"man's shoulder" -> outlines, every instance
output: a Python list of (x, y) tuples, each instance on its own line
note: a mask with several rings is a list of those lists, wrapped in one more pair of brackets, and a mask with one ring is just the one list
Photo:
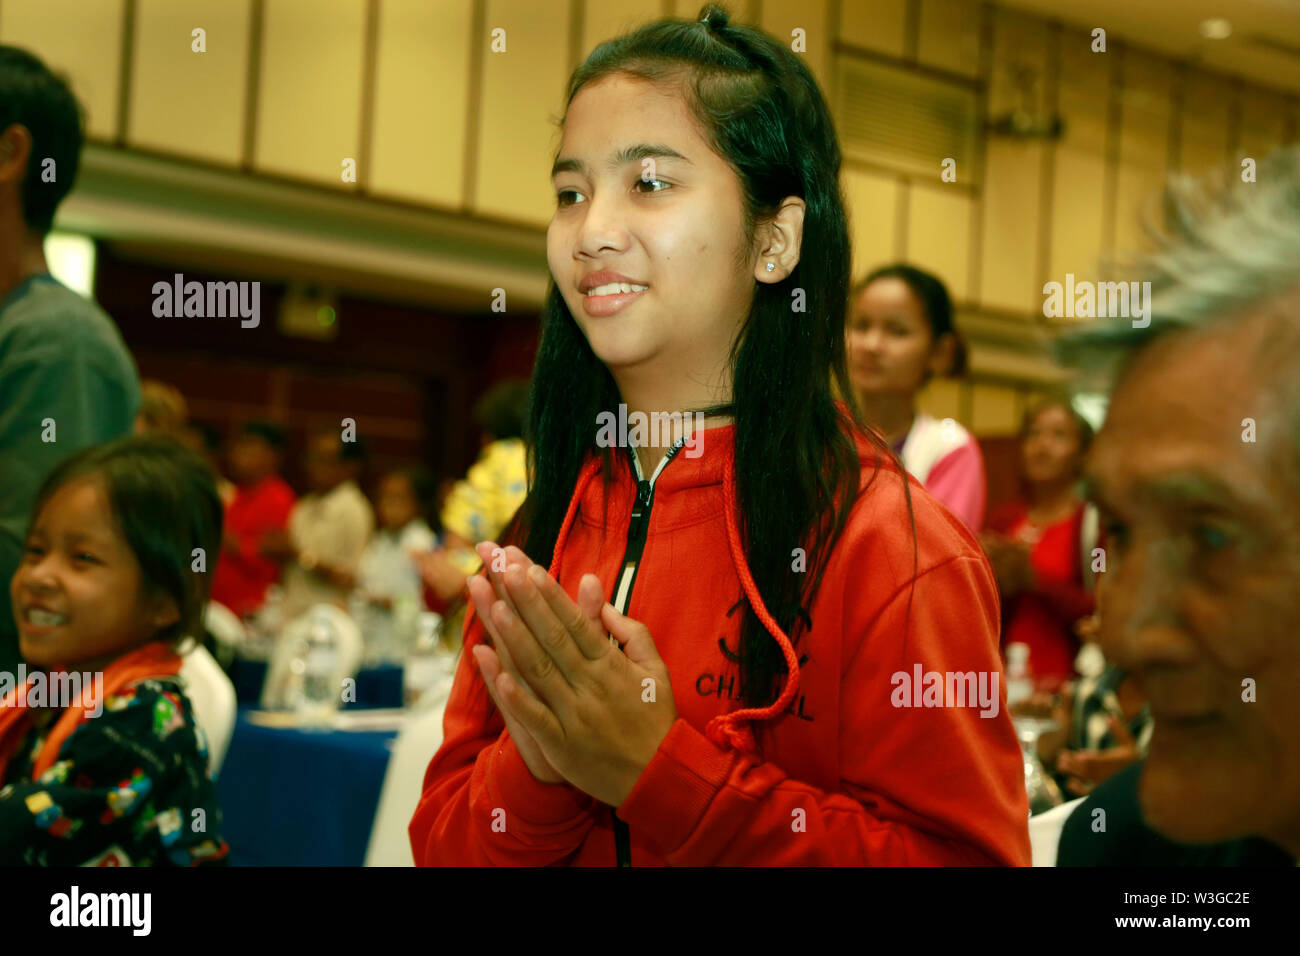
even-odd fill
[(55, 358), (68, 356), (75, 345), (77, 354), (85, 355), (87, 350), (111, 356), (124, 364), (129, 364), (129, 357), (117, 326), (99, 305), (57, 282), (35, 281), (27, 293), (7, 307), (0, 317), (0, 361), (19, 361), (29, 358)]
[(1062, 829), (1057, 859), (1057, 866), (1236, 866), (1289, 865), (1293, 862), (1285, 852), (1269, 842), (1253, 838), (1206, 845), (1181, 844), (1168, 839), (1147, 825), (1142, 818), (1138, 790), (1144, 763), (1138, 762), (1102, 782), (1072, 813)]

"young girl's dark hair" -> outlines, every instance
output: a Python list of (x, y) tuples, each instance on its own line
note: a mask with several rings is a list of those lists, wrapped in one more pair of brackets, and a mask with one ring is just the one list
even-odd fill
[[(140, 565), (145, 594), (164, 595), (175, 601), (180, 619), (157, 637), (174, 643), (186, 637), (202, 637), (203, 614), (221, 541), (224, 512), (208, 466), (199, 456), (170, 437), (143, 434), (84, 449), (61, 462), (47, 477), (36, 497), (31, 520), (35, 521), (45, 503), (58, 489), (75, 480), (97, 478), (103, 482), (115, 521)], [(204, 572), (193, 571), (195, 549), (202, 549)]]
[(932, 340), (937, 342), (943, 335), (952, 335), (955, 342), (952, 365), (947, 374), (950, 378), (964, 375), (968, 367), (967, 349), (963, 338), (954, 325), (951, 299), (945, 285), (938, 277), (912, 266), (899, 263), (882, 267), (873, 271), (855, 285), (852, 292), (853, 299), (873, 282), (880, 279), (895, 278), (904, 282), (920, 304), (929, 324)]
[(438, 485), (433, 475), (429, 470), (418, 464), (408, 464), (391, 469), (382, 477), (401, 476), (408, 481), (417, 504), (418, 514), (435, 532), (439, 530), (440, 526), (437, 510), (437, 499)]
[[(767, 609), (794, 643), (811, 622), (807, 615), (829, 556), (859, 491), (860, 461), (849, 429), (861, 429), (884, 456), (889, 449), (862, 424), (845, 369), (845, 319), (850, 272), (848, 223), (839, 184), (841, 154), (831, 116), (811, 71), (786, 46), (754, 28), (729, 24), (727, 12), (709, 4), (697, 20), (661, 20), (597, 46), (570, 78), (565, 109), (584, 86), (606, 76), (621, 75), (679, 85), (708, 142), (736, 173), (742, 188), (746, 246), (751, 246), (759, 223), (774, 216), (787, 196), (798, 196), (806, 203), (801, 252), (797, 266), (783, 282), (756, 283), (752, 307), (732, 346), (733, 402), (695, 411), (734, 416), (738, 523), (746, 560)], [(602, 455), (606, 482), (610, 477), (611, 451), (596, 446), (597, 413), (616, 410), (620, 397), (613, 377), (591, 348), (552, 278), (542, 316), (542, 333), (533, 376), (528, 430), (530, 491), (505, 538), (519, 541), (531, 560), (548, 566), (585, 455)], [(776, 699), (778, 677), (788, 669), (781, 650), (748, 605), (740, 627), (740, 697), (750, 706), (767, 706)], [(809, 573), (791, 571), (792, 549), (805, 547)], [(804, 292), (806, 312), (791, 309), (794, 289)], [(845, 406), (838, 407), (831, 383), (837, 384)]]
[(484, 433), (496, 440), (522, 437), (527, 422), (530, 385), (527, 380), (514, 379), (499, 383), (488, 390), (475, 404), (472, 411), (472, 418)]

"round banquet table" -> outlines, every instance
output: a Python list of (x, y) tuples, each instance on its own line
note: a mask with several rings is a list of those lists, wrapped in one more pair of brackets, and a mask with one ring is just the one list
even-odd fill
[(258, 722), (266, 717), (249, 707), (241, 707), (228, 751), (218, 778), (224, 837), (231, 847), (231, 866), (362, 866), (396, 730), (352, 729), (313, 730), (287, 726), (266, 726)]
[[(403, 706), (403, 680), (404, 670), (401, 665), (394, 664), (361, 669), (356, 676), (356, 700), (342, 704), (347, 709), (396, 708)], [(256, 706), (260, 704), (262, 689), (267, 670), (267, 662), (236, 657), (229, 670), (229, 675), (235, 687), (237, 700), (240, 705)]]

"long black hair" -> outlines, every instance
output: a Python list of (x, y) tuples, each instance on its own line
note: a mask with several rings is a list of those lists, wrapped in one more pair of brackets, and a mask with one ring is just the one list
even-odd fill
[[(756, 284), (751, 308), (732, 345), (733, 394), (731, 403), (702, 410), (734, 417), (737, 521), (746, 560), (767, 609), (794, 643), (811, 622), (808, 613), (832, 549), (858, 496), (861, 465), (852, 431), (864, 432), (882, 456), (890, 452), (862, 423), (846, 374), (844, 329), (851, 264), (847, 218), (839, 184), (841, 154), (831, 116), (811, 71), (786, 46), (755, 28), (729, 24), (727, 12), (709, 4), (697, 20), (663, 19), (597, 46), (570, 77), (565, 108), (586, 84), (614, 74), (679, 85), (708, 142), (736, 173), (744, 196), (745, 242), (752, 244), (759, 223), (775, 215), (785, 198), (796, 195), (806, 203), (801, 253), (794, 271), (782, 281)], [(614, 379), (589, 345), (552, 278), (543, 312), (541, 340), (533, 374), (529, 421), (529, 494), (507, 533), (536, 562), (548, 565), (584, 458), (602, 455), (604, 480), (611, 478), (610, 451), (596, 445), (597, 414), (615, 411), (621, 398)], [(740, 698), (749, 706), (768, 706), (778, 697), (778, 677), (788, 669), (781, 650), (751, 608), (746, 605), (739, 635)], [(805, 548), (806, 572), (792, 570), (792, 552)], [(791, 295), (802, 289), (807, 311), (794, 311)], [(838, 406), (832, 382), (845, 404)]]
[[(155, 638), (176, 643), (185, 637), (202, 638), (204, 612), (221, 543), (224, 510), (208, 465), (195, 453), (167, 435), (130, 436), (84, 449), (63, 460), (47, 477), (37, 494), (31, 514), (33, 524), (50, 497), (60, 488), (76, 479), (97, 478), (103, 482), (114, 519), (140, 565), (144, 594), (169, 596), (177, 605), (179, 619)], [(202, 549), (204, 571), (195, 571), (196, 549)]]

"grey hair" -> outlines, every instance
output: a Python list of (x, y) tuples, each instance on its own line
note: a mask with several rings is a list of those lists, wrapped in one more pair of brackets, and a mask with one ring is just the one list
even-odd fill
[(1154, 340), (1175, 331), (1206, 327), (1270, 305), (1300, 287), (1300, 148), (1292, 147), (1276, 152), (1258, 164), (1256, 182), (1222, 185), (1185, 176), (1174, 176), (1166, 190), (1164, 207), (1170, 228), (1157, 251), (1139, 260), (1139, 269), (1151, 283), (1150, 322), (1145, 328), (1112, 318), (1095, 321), (1063, 334), (1055, 343), (1056, 358), (1064, 364), (1084, 370), (1113, 369), (1117, 361), (1129, 360)]
[(1292, 147), (1276, 152), (1258, 164), (1256, 182), (1215, 183), (1182, 176), (1173, 178), (1165, 191), (1165, 211), (1170, 228), (1156, 251), (1138, 263), (1151, 285), (1149, 321), (1145, 328), (1111, 318), (1092, 322), (1062, 335), (1055, 343), (1056, 359), (1089, 375), (1105, 374), (1113, 388), (1147, 346), (1173, 332), (1218, 329), (1261, 318), (1270, 323), (1253, 356), (1263, 390), (1281, 402), (1282, 430), (1291, 447), (1282, 449), (1282, 466), (1300, 487), (1300, 316), (1300, 148)]

